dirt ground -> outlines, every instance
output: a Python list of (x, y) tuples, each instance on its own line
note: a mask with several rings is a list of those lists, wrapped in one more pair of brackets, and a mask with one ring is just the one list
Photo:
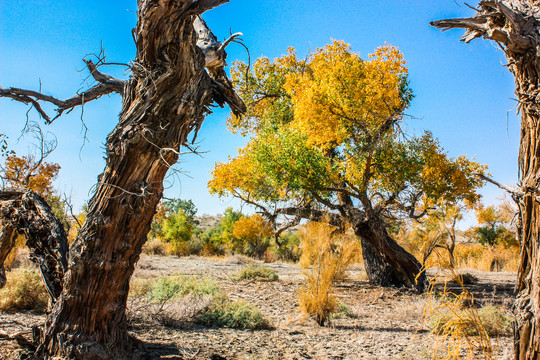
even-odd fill
[[(370, 286), (361, 267), (354, 267), (349, 273), (349, 279), (338, 284), (336, 291), (341, 301), (349, 307), (352, 316), (333, 320), (329, 327), (320, 327), (311, 319), (299, 313), (296, 294), (303, 281), (302, 271), (297, 265), (282, 263), (265, 264), (277, 272), (280, 281), (272, 282), (233, 281), (230, 277), (246, 264), (240, 257), (215, 260), (196, 257), (182, 258), (172, 257), (144, 256), (139, 263), (134, 277), (141, 279), (177, 274), (212, 277), (232, 300), (243, 299), (258, 307), (269, 321), (272, 328), (265, 330), (239, 330), (224, 328), (208, 328), (190, 321), (169, 323), (141, 315), (145, 312), (144, 305), (132, 300), (128, 312), (130, 319), (130, 332), (144, 343), (147, 350), (154, 353), (149, 358), (162, 359), (247, 359), (251, 360), (274, 359), (432, 359), (434, 345), (442, 345), (438, 337), (429, 333), (423, 315), (428, 296), (420, 296), (403, 289), (386, 289)], [(515, 273), (491, 273), (467, 270), (480, 280), (473, 285), (467, 285), (479, 304), (491, 303), (509, 308), (512, 300)], [(42, 323), (45, 316), (31, 313), (15, 314), (0, 313), (0, 331), (9, 334), (27, 330), (29, 326)], [(512, 340), (509, 336), (492, 339), (496, 359), (512, 359)], [(0, 360), (20, 358), (21, 351), (15, 341), (3, 339), (0, 335)]]

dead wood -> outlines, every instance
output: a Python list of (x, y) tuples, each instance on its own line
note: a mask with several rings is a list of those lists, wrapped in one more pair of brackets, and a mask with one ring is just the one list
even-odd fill
[(31, 253), (30, 259), (37, 264), (41, 272), (45, 284), (53, 304), (63, 291), (63, 278), (68, 266), (68, 246), (67, 237), (62, 224), (42, 197), (32, 191), (21, 189), (5, 189), (0, 191), (0, 288), (5, 285), (4, 263), (7, 256), (14, 246), (16, 237), (20, 234), (25, 237), (27, 245)]
[(507, 67), (515, 77), (516, 88), (515, 92), (518, 100), (521, 113), (521, 137), (518, 162), (519, 168), (519, 189), (504, 189), (513, 193), (513, 197), (519, 207), (518, 234), (522, 245), (517, 287), (517, 296), (514, 307), (516, 319), (515, 326), (515, 358), (521, 360), (540, 358), (540, 285), (538, 281), (540, 277), (540, 203), (538, 199), (540, 175), (540, 154), (538, 150), (540, 140), (540, 2), (535, 0), (482, 0), (476, 9), (476, 13), (472, 18), (434, 21), (431, 25), (443, 29), (462, 28), (466, 30), (461, 40), (467, 42), (480, 37), (498, 42), (508, 61)]

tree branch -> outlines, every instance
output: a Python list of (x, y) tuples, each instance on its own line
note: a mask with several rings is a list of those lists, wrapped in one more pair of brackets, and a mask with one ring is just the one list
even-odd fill
[(484, 175), (479, 173), (475, 173), (474, 175), (485, 181), (486, 181), (498, 187), (503, 190), (507, 191), (509, 193), (514, 196), (521, 197), (522, 197), (526, 194), (522, 190), (513, 188), (500, 183)]
[(192, 3), (192, 4), (187, 12), (190, 15), (199, 15), (213, 8), (225, 3), (229, 2), (229, 0), (197, 0)]
[[(49, 124), (62, 115), (66, 111), (71, 111), (74, 107), (81, 106), (104, 95), (116, 92), (123, 96), (123, 90), (125, 82), (102, 73), (98, 71), (95, 65), (92, 61), (83, 59), (95, 80), (99, 82), (98, 84), (85, 91), (65, 100), (58, 99), (52, 96), (46, 95), (36, 91), (10, 87), (6, 89), (0, 87), (0, 97), (6, 97), (25, 104), (31, 104), (45, 121)], [(50, 103), (57, 106), (56, 115), (52, 118), (45, 112), (41, 106), (40, 101)]]
[(477, 38), (481, 37), (501, 43), (509, 50), (515, 52), (522, 53), (530, 49), (534, 46), (537, 35), (534, 31), (534, 23), (536, 19), (532, 16), (522, 13), (523, 9), (514, 8), (511, 2), (500, 0), (481, 0), (476, 14), (471, 18), (462, 18), (441, 20), (430, 22), (430, 25), (441, 29), (444, 31), (456, 28), (462, 28), (467, 30), (460, 40), (468, 43)]

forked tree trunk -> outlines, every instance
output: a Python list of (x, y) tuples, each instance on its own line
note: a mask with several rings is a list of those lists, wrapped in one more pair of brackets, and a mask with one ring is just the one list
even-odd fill
[(434, 26), (445, 29), (454, 28), (468, 29), (462, 39), (467, 42), (479, 37), (493, 40), (501, 44), (508, 61), (508, 67), (515, 77), (516, 87), (516, 94), (521, 112), (521, 137), (518, 162), (520, 190), (510, 190), (519, 207), (520, 220), (518, 230), (521, 247), (520, 264), (518, 272), (517, 295), (514, 307), (515, 317), (515, 360), (540, 359), (540, 193), (539, 187), (540, 175), (540, 40), (540, 0), (492, 0), (480, 2), (477, 13), (473, 18), (444, 20), (433, 22)]
[[(144, 243), (157, 205), (162, 196), (164, 177), (171, 166), (177, 161), (181, 144), (187, 143), (188, 133), (198, 130), (212, 103), (229, 104), (233, 112), (242, 112), (246, 108), (234, 92), (223, 70), (225, 54), (198, 15), (229, 0), (138, 0), (138, 22), (134, 34), (137, 51), (130, 79), (118, 90), (120, 82), (103, 76), (99, 79), (101, 87), (116, 86), (115, 91), (123, 93), (123, 103), (118, 124), (107, 138), (106, 149), (107, 156), (105, 169), (98, 179), (96, 191), (89, 203), (87, 218), (69, 252), (69, 267), (64, 279), (62, 292), (47, 318), (42, 341), (37, 352), (40, 356), (56, 356), (74, 359), (131, 359), (133, 341), (128, 337), (125, 312), (130, 279)], [(0, 95), (31, 102), (40, 110), (29, 98), (35, 94), (11, 88), (6, 90)], [(205, 55), (213, 61), (206, 72), (205, 67)], [(70, 105), (69, 101), (58, 102), (60, 107)], [(194, 19), (198, 22), (194, 31)], [(50, 100), (43, 97), (37, 100)]]

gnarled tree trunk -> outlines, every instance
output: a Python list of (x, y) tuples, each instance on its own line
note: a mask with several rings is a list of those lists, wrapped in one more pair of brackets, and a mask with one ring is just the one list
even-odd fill
[[(235, 113), (244, 111), (244, 105), (234, 92), (223, 70), (225, 53), (198, 15), (229, 0), (138, 0), (138, 22), (134, 34), (137, 50), (130, 79), (124, 82), (105, 76), (97, 71), (91, 62), (86, 63), (101, 87), (112, 87), (124, 97), (118, 125), (107, 138), (106, 148), (107, 156), (105, 169), (99, 177), (96, 192), (89, 203), (87, 218), (69, 252), (69, 266), (63, 282), (63, 290), (47, 319), (38, 354), (79, 359), (116, 359), (131, 358), (132, 344), (127, 332), (125, 312), (130, 279), (144, 243), (154, 214), (163, 192), (163, 180), (168, 170), (178, 159), (180, 145), (187, 143), (188, 133), (198, 130), (212, 103), (229, 104)], [(11, 88), (6, 90), (0, 88), (0, 95), (36, 105), (36, 100), (51, 101), (42, 95)], [(71, 105), (68, 101), (57, 101), (60, 113)]]
[(442, 29), (463, 28), (467, 30), (462, 40), (468, 42), (480, 36), (498, 42), (503, 49), (508, 61), (508, 68), (515, 75), (516, 94), (521, 112), (521, 137), (518, 162), (520, 188), (516, 190), (504, 188), (511, 192), (519, 207), (520, 220), (518, 232), (522, 247), (517, 286), (517, 296), (514, 307), (515, 317), (515, 360), (540, 359), (540, 201), (540, 191), (538, 186), (540, 179), (540, 52), (540, 0), (484, 0), (479, 3), (476, 14), (473, 18), (435, 21), (431, 24)]
[(380, 286), (391, 286), (416, 288), (417, 291), (422, 292), (425, 287), (426, 277), (421, 265), (415, 257), (400, 246), (395, 240), (391, 238), (387, 232), (384, 222), (372, 220), (363, 222), (354, 226), (355, 233), (361, 240), (364, 264), (370, 283)]

